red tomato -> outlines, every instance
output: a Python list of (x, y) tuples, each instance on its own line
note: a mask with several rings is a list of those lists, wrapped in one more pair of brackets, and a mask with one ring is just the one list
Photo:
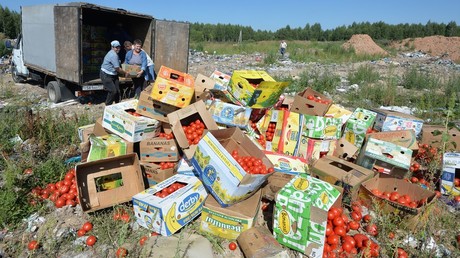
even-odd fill
[(344, 225), (344, 221), (342, 217), (340, 216), (335, 218), (334, 217), (333, 224), (335, 226), (342, 226)]
[(80, 237), (86, 234), (86, 231), (82, 229), (79, 229), (77, 232), (77, 236)]
[(378, 230), (376, 225), (374, 224), (370, 224), (366, 226), (366, 232), (373, 236), (377, 236), (378, 234)]
[(120, 219), (125, 222), (128, 223), (130, 220), (130, 215), (126, 213), (122, 214)]
[(343, 250), (348, 253), (352, 253), (351, 252), (354, 247), (350, 242), (344, 242), (342, 245)]
[(355, 230), (359, 229), (360, 225), (359, 222), (355, 221), (350, 221), (348, 224), (350, 229)]
[(380, 197), (382, 193), (379, 189), (373, 189), (371, 190), (372, 194), (374, 194), (376, 196)]
[(344, 222), (344, 224), (348, 224), (349, 220), (348, 216), (346, 214), (342, 214), (341, 216)]
[(91, 246), (93, 246), (96, 242), (97, 240), (95, 236), (93, 235), (89, 236), (86, 240), (86, 245)]
[(388, 237), (390, 239), (394, 239), (395, 235), (393, 232), (389, 232)]
[(381, 197), (386, 199), (390, 199), (391, 194), (389, 193), (391, 192), (383, 192), (381, 196)]
[(28, 250), (35, 250), (39, 248), (39, 243), (35, 240), (33, 240), (29, 242), (28, 245)]
[(417, 177), (412, 177), (411, 180), (412, 183), (417, 183), (419, 181)]
[(352, 236), (346, 235), (343, 237), (342, 238), (342, 243), (347, 242), (351, 243), (353, 246), (354, 247), (356, 246), (356, 242), (354, 238)]
[(74, 175), (73, 174), (68, 172), (65, 176), (65, 180), (67, 180), (71, 181), (74, 177)]
[(390, 196), (390, 200), (392, 201), (396, 201), (395, 202), (399, 199), (400, 196), (398, 192), (391, 192)]
[(352, 220), (356, 221), (360, 221), (362, 219), (362, 215), (361, 212), (357, 211), (353, 211), (353, 213), (352, 211), (350, 215), (352, 219)]
[(460, 195), (458, 195), (454, 197), (454, 201), (457, 203), (459, 203), (460, 201)]
[(124, 248), (121, 247), (117, 249), (116, 256), (117, 258), (122, 257), (126, 257), (128, 253), (128, 251)]
[(407, 200), (404, 196), (400, 196), (397, 200), (398, 203), (401, 204), (406, 205), (407, 204)]
[(454, 182), (455, 187), (460, 187), (460, 178), (456, 178), (455, 177)]
[(327, 223), (326, 230), (326, 236), (328, 236), (334, 233), (334, 231), (332, 225), (328, 224)]
[(142, 247), (148, 239), (148, 237), (147, 236), (143, 236), (139, 241), (139, 243)]
[(234, 250), (237, 248), (237, 244), (235, 242), (231, 242), (229, 245), (229, 249), (233, 251)]
[(82, 229), (86, 231), (86, 232), (90, 232), (88, 231), (92, 230), (93, 226), (91, 222), (87, 221), (89, 222), (85, 222), (82, 227)]
[(335, 234), (331, 234), (331, 235), (327, 237), (327, 243), (331, 245), (337, 245), (339, 242), (340, 238), (341, 237)]
[(372, 219), (371, 215), (367, 214), (363, 217), (364, 222), (368, 223), (368, 221), (369, 223)]
[(58, 198), (55, 203), (55, 205), (57, 208), (61, 208), (66, 204), (66, 200), (63, 198)]
[(346, 230), (344, 226), (336, 226), (334, 229), (334, 233), (337, 235), (342, 236), (342, 237), (346, 235)]

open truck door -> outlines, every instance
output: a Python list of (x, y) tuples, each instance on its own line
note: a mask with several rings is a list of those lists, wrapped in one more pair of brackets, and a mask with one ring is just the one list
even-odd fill
[(190, 24), (182, 22), (167, 21), (161, 20), (155, 20), (154, 25), (154, 29), (155, 31), (152, 49), (154, 49), (154, 54), (155, 72), (157, 75), (161, 65), (183, 72), (188, 73), (189, 40), (190, 28)]

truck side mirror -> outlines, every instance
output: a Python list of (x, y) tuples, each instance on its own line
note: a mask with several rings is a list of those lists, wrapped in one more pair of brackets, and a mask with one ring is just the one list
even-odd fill
[(11, 41), (12, 40), (6, 40), (5, 42), (5, 46), (8, 50), (9, 49), (13, 48)]

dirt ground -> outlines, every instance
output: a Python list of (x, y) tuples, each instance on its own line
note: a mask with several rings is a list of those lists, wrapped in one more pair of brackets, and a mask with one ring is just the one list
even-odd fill
[(396, 42), (392, 44), (392, 47), (402, 51), (413, 48), (417, 51), (421, 51), (429, 54), (432, 56), (437, 56), (452, 60), (458, 63), (460, 62), (460, 37), (429, 36), (431, 37), (418, 38), (410, 39), (405, 39), (400, 42)]

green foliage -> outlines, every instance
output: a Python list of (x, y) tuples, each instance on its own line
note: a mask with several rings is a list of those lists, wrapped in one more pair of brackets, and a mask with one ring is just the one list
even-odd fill
[(377, 82), (380, 78), (380, 76), (379, 72), (374, 69), (371, 65), (364, 65), (362, 66), (361, 66), (355, 71), (348, 74), (348, 81), (352, 84), (358, 84), (360, 85), (364, 83), (364, 84), (373, 83)]
[(285, 93), (293, 93), (302, 91), (306, 88), (309, 87), (319, 92), (333, 92), (340, 81), (340, 77), (331, 72), (327, 70), (323, 71), (316, 69), (306, 69), (300, 74), (298, 79), (294, 80), (289, 77), (281, 77), (276, 80), (291, 82), (287, 89), (286, 87)]
[(19, 13), (15, 11), (10, 11), (8, 7), (3, 8), (0, 4), (0, 24), (2, 24), (2, 26), (0, 26), (0, 33), (4, 33), (8, 38), (15, 38), (19, 35), (20, 31), (21, 18)]
[(270, 52), (265, 55), (267, 56), (265, 56), (263, 61), (265, 65), (267, 65), (274, 64), (277, 60), (277, 56), (278, 56), (276, 52), (272, 51), (270, 51)]
[(418, 67), (413, 67), (405, 72), (402, 78), (402, 86), (403, 86), (407, 89), (415, 89), (419, 90), (426, 89), (430, 90), (438, 88), (439, 83), (440, 85), (440, 80), (430, 73), (425, 71), (423, 71)]

